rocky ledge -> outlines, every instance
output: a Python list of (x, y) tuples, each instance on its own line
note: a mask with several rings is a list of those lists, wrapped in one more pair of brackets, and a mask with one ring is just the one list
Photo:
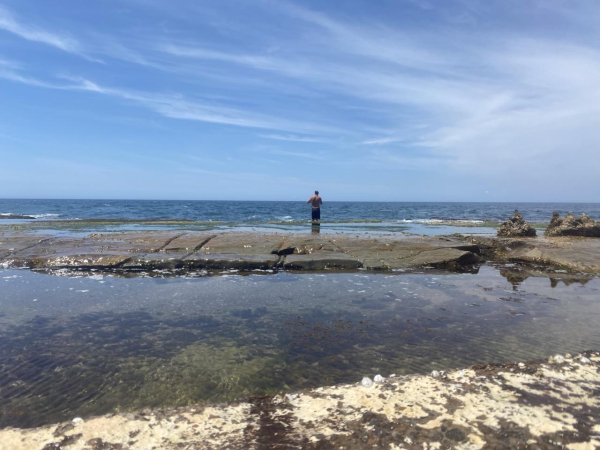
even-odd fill
[(513, 448), (585, 450), (600, 447), (600, 353), (591, 351), (578, 355), (557, 355), (542, 361), (477, 366), (448, 372), (435, 371), (430, 375), (375, 377), (356, 384), (320, 388), (270, 397), (262, 397), (230, 405), (149, 410), (84, 419), (76, 418), (71, 422), (30, 429), (0, 429), (0, 448), (14, 450), (87, 449), (91, 450), (182, 449), (371, 449), (376, 448), (399, 449), (495, 449)]

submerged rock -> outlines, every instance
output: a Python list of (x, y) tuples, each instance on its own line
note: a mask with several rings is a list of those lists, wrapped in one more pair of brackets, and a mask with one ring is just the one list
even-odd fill
[(525, 221), (520, 213), (516, 209), (514, 215), (507, 221), (500, 225), (496, 234), (501, 237), (532, 237), (536, 236), (536, 230), (529, 224)]
[(583, 213), (581, 217), (577, 217), (570, 213), (567, 214), (564, 219), (559, 216), (558, 212), (555, 211), (550, 223), (545, 232), (546, 236), (572, 236), (595, 237), (600, 237), (600, 223), (591, 219), (587, 214)]
[(0, 219), (17, 220), (26, 219), (30, 220), (31, 219), (36, 219), (35, 217), (27, 215), (13, 214), (0, 214)]

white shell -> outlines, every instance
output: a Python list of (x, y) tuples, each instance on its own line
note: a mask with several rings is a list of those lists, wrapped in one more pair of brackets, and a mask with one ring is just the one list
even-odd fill
[(431, 372), (431, 377), (436, 378), (440, 377), (440, 372), (439, 372), (435, 370)]
[(549, 361), (550, 363), (561, 364), (565, 362), (565, 358), (562, 355), (558, 354), (550, 358)]
[(383, 383), (384, 381), (384, 377), (380, 376), (382, 375), (379, 375), (379, 374), (374, 377), (374, 382), (377, 383)]
[(83, 421), (83, 419), (79, 417), (77, 417), (73, 419), (72, 422), (74, 424), (82, 423)]
[(364, 377), (361, 382), (362, 386), (365, 387), (369, 387), (373, 386), (373, 382), (370, 378), (366, 377)]
[(523, 369), (527, 366), (524, 363), (520, 362), (519, 361), (518, 366), (521, 369)]
[(579, 361), (580, 361), (581, 364), (589, 364), (591, 363), (590, 359), (586, 358), (588, 357), (582, 356)]

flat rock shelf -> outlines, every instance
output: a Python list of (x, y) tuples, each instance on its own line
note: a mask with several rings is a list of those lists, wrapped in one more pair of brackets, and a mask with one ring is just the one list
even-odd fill
[(482, 262), (505, 261), (543, 264), (547, 266), (592, 274), (600, 274), (600, 240), (591, 238), (484, 238), (459, 236), (424, 237), (416, 236), (391, 237), (311, 236), (240, 232), (209, 233), (203, 232), (153, 231), (92, 234), (82, 237), (64, 237), (30, 232), (2, 231), (0, 235), (0, 266), (8, 268), (107, 270), (118, 272), (130, 272), (154, 270), (237, 270), (242, 271), (287, 269), (302, 271), (345, 270), (401, 271), (419, 268), (426, 268), (458, 272), (474, 270)]

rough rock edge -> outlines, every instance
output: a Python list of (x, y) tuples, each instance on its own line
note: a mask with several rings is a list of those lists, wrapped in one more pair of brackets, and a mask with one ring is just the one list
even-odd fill
[(600, 222), (597, 222), (591, 219), (587, 214), (583, 213), (581, 217), (577, 217), (569, 212), (564, 219), (559, 216), (558, 212), (554, 211), (552, 219), (545, 232), (546, 236), (569, 236), (592, 237), (600, 238)]
[(514, 214), (509, 220), (505, 222), (500, 225), (497, 231), (497, 235), (501, 237), (535, 237), (537, 233), (534, 227), (527, 223), (517, 209)]
[(574, 357), (568, 354), (531, 362), (473, 366), (465, 370), (435, 373), (436, 377), (422, 375), (391, 377), (368, 388), (359, 384), (317, 388), (293, 394), (254, 398), (247, 402), (221, 406), (160, 409), (91, 418), (75, 424), (57, 424), (31, 429), (0, 429), (0, 449), (20, 450), (61, 448), (112, 449), (132, 450), (153, 448), (170, 449), (188, 448), (201, 449), (225, 448), (232, 449), (299, 448), (325, 449), (342, 448), (390, 448), (394, 449), (453, 448), (481, 449), (486, 448), (565, 448), (573, 450), (595, 448), (600, 444), (600, 353), (588, 351)]

